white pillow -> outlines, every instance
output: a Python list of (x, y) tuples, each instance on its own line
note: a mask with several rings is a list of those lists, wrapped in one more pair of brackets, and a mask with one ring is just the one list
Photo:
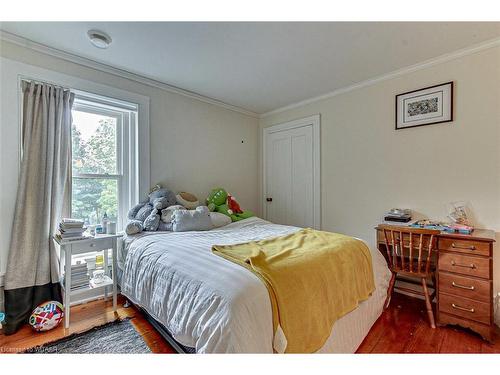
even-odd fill
[(230, 224), (232, 221), (230, 217), (222, 213), (216, 212), (210, 212), (210, 216), (212, 223), (216, 228), (224, 226)]

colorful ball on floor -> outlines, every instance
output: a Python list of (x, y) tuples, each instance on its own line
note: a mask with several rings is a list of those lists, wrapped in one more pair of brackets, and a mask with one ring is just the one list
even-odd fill
[(46, 331), (50, 330), (54, 328), (62, 321), (64, 314), (64, 310), (63, 306), (60, 302), (56, 301), (49, 301), (41, 304), (35, 308), (31, 315), (29, 319), (29, 323), (34, 330), (38, 332)]

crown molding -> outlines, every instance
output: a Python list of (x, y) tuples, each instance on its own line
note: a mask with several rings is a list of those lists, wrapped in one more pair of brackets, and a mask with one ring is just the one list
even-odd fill
[(157, 88), (168, 92), (177, 94), (206, 103), (249, 116), (255, 118), (259, 118), (259, 114), (203, 95), (187, 90), (182, 89), (157, 80), (106, 64), (102, 63), (83, 57), (48, 46), (8, 32), (0, 29), (0, 39), (38, 52), (58, 58), (86, 67), (94, 69), (136, 82)]
[(261, 120), (262, 119), (272, 115), (320, 101), (345, 93), (361, 88), (365, 87), (406, 74), (424, 69), (432, 66), (437, 65), (465, 56), (495, 47), (500, 46), (500, 38), (496, 38), (452, 52), (406, 67), (348, 86), (330, 92), (325, 94), (287, 105), (267, 112), (260, 115)]
[(236, 106), (231, 105), (215, 99), (170, 85), (166, 83), (119, 68), (70, 53), (51, 47), (45, 45), (5, 31), (0, 30), (0, 39), (30, 49), (71, 62), (76, 64), (108, 73), (123, 78), (140, 83), (216, 106), (252, 117), (262, 119), (272, 115), (320, 101), (345, 93), (368, 86), (406, 74), (420, 70), (494, 47), (500, 46), (500, 38), (496, 38), (449, 53), (406, 67), (348, 86), (334, 90), (328, 93), (287, 105), (261, 114)]

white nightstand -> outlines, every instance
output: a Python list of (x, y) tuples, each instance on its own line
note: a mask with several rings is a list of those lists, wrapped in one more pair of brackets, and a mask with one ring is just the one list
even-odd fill
[[(122, 237), (123, 234), (105, 234), (92, 237), (87, 239), (70, 241), (66, 240), (60, 240), (53, 236), (54, 241), (59, 245), (61, 250), (60, 259), (60, 273), (62, 278), (64, 270), (64, 285), (61, 281), (63, 292), (63, 299), (65, 318), (65, 328), (69, 328), (71, 300), (77, 298), (90, 290), (104, 289), (104, 295), (107, 299), (108, 291), (108, 287), (112, 286), (113, 306), (113, 310), (116, 311), (117, 297), (117, 283), (116, 279), (117, 261), (117, 238)], [(105, 274), (111, 279), (101, 285), (91, 288), (92, 287), (71, 291), (71, 266), (72, 256), (97, 251), (104, 251), (104, 264)], [(108, 252), (110, 248), (112, 252), (112, 270), (111, 274), (109, 273), (108, 260)]]

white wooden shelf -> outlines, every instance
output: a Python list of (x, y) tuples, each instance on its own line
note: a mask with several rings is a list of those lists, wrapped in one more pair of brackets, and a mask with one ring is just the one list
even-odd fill
[[(70, 307), (73, 299), (75, 300), (89, 294), (93, 291), (100, 290), (104, 290), (104, 297), (107, 298), (108, 294), (108, 289), (112, 288), (113, 306), (113, 310), (116, 311), (117, 299), (117, 282), (116, 278), (117, 264), (117, 239), (123, 234), (115, 234), (111, 235), (107, 234), (87, 238), (80, 240), (68, 241), (60, 240), (54, 237), (54, 241), (59, 245), (61, 250), (60, 263), (60, 274), (64, 274), (64, 280), (61, 280), (61, 285), (64, 293), (63, 294), (65, 319), (65, 328), (69, 328), (70, 318)], [(75, 290), (71, 290), (71, 271), (72, 257), (75, 255), (97, 252), (95, 251), (104, 251), (104, 263), (105, 279), (103, 283), (93, 286), (83, 287)], [(111, 273), (108, 265), (108, 251), (112, 250), (112, 260)]]

